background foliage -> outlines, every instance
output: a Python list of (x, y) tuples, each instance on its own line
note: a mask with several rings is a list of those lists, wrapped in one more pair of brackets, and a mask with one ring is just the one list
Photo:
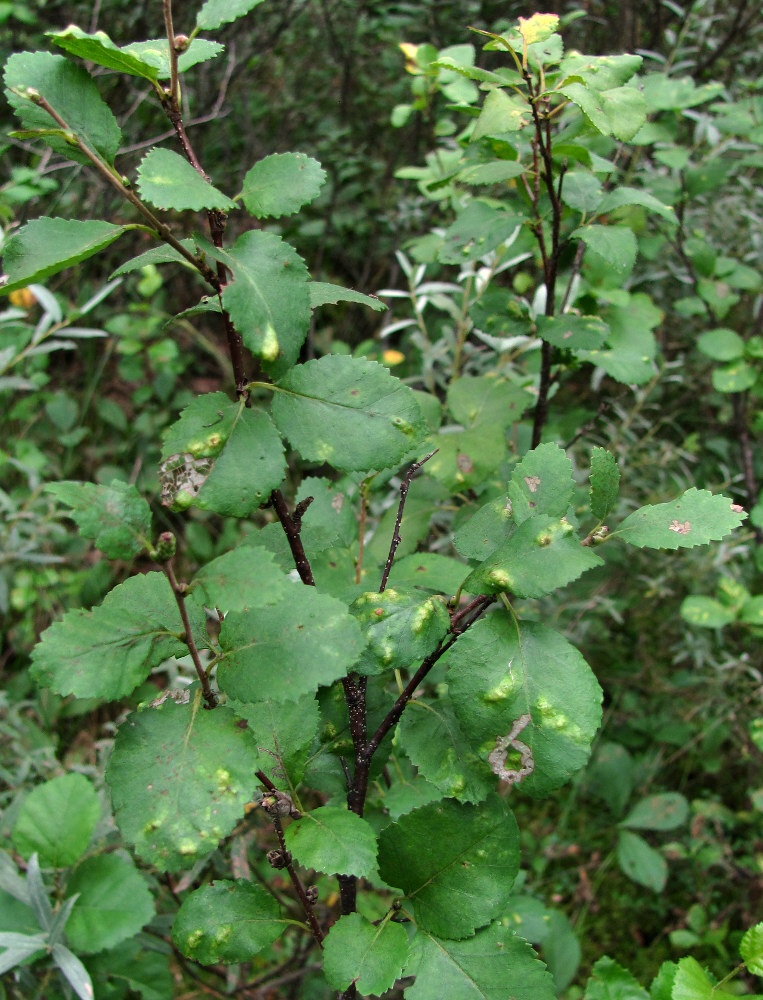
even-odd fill
[[(512, 800), (522, 834), (523, 864), (513, 918), (549, 965), (562, 995), (579, 998), (591, 966), (606, 952), (648, 983), (662, 961), (691, 954), (720, 978), (736, 964), (742, 933), (760, 917), (763, 820), (760, 628), (763, 621), (760, 482), (761, 308), (761, 150), (763, 119), (757, 63), (761, 28), (753, 2), (592, 5), (566, 28), (567, 47), (600, 54), (642, 50), (647, 68), (669, 80), (652, 82), (649, 131), (628, 150), (624, 179), (676, 209), (677, 226), (665, 226), (641, 204), (616, 206), (638, 238), (639, 259), (624, 281), (655, 337), (648, 375), (635, 387), (573, 359), (552, 401), (550, 437), (570, 445), (577, 477), (594, 445), (624, 460), (628, 479), (617, 514), (697, 488), (729, 493), (752, 514), (743, 529), (712, 547), (665, 554), (630, 549), (601, 574), (537, 604), (536, 616), (582, 649), (604, 690), (604, 720), (591, 762), (566, 786), (542, 801)], [(269, 974), (255, 966), (239, 981), (221, 966), (205, 971), (181, 956), (168, 932), (168, 915), (187, 885), (148, 875), (167, 906), (147, 924), (151, 900), (109, 817), (103, 769), (122, 713), (158, 693), (148, 684), (116, 704), (66, 698), (32, 685), (29, 654), (40, 633), (67, 610), (98, 605), (111, 587), (147, 569), (127, 551), (109, 563), (72, 529), (65, 497), (44, 487), (58, 480), (129, 483), (156, 497), (160, 437), (196, 394), (230, 387), (230, 365), (216, 324), (205, 314), (166, 320), (199, 297), (184, 271), (151, 267), (108, 279), (120, 259), (108, 248), (73, 277), (69, 271), (13, 299), (0, 319), (0, 390), (3, 395), (0, 610), (3, 616), (2, 835), (5, 856), (63, 872), (52, 882), (28, 863), (24, 899), (49, 895), (56, 907), (93, 884), (108, 884), (120, 941), (131, 937), (133, 952), (114, 956), (73, 913), (65, 934), (103, 996), (169, 997), (195, 991), (264, 988)], [(267, 226), (296, 245), (315, 278), (379, 294), (394, 308), (385, 318), (351, 303), (323, 311), (304, 348), (305, 359), (332, 351), (385, 361), (407, 384), (439, 393), (458, 423), (465, 405), (447, 391), (455, 374), (483, 375), (499, 361), (534, 377), (536, 369), (507, 329), (490, 325), (496, 302), (482, 299), (471, 276), (431, 247), (461, 218), (463, 190), (427, 185), (433, 162), (448, 154), (465, 122), (451, 109), (459, 84), (421, 50), (418, 65), (399, 43), (443, 49), (477, 43), (464, 27), (499, 30), (531, 8), (491, 3), (293, 2), (259, 8), (255, 30), (223, 29), (224, 54), (184, 81), (188, 119), (204, 132), (204, 163), (217, 186), (231, 192), (249, 164), (272, 152), (298, 149), (318, 159), (329, 176), (319, 198), (302, 213)], [(7, 235), (37, 215), (117, 219), (122, 208), (102, 182), (21, 139), (5, 140), (0, 210)], [(162, 35), (161, 12), (133, 5), (49, 4), (0, 4), (3, 53), (46, 46), (42, 32), (73, 22), (124, 40)], [(459, 518), (438, 509), (445, 484), (435, 464), (411, 492), (397, 574), (425, 538), (432, 554), (445, 553)], [(155, 503), (158, 525), (179, 535), (187, 574), (241, 542), (239, 525), (202, 509), (185, 521)], [(167, 126), (141, 90), (105, 77), (102, 92), (118, 114), (128, 148), (123, 169), (130, 173)], [(45, 903), (21, 910), (12, 861), (5, 874), (1, 931), (51, 932)], [(369, 542), (369, 557), (383, 562), (394, 520), (393, 489), (369, 487), (369, 514), (379, 525)], [(533, 255), (488, 286), (536, 309)], [(292, 954), (269, 987), (286, 996), (311, 996), (311, 968)], [(57, 809), (58, 795), (81, 804), (53, 844), (40, 839), (40, 816)], [(51, 970), (41, 982), (27, 969), (8, 995), (55, 997), (63, 988)], [(233, 876), (249, 876), (246, 847), (265, 839), (256, 824), (234, 843)], [(592, 191), (568, 178), (567, 207), (584, 210)], [(409, 733), (408, 755), (423, 769), (430, 764)], [(169, 689), (184, 668), (171, 659), (164, 668)], [(591, 267), (583, 276), (593, 289), (606, 280)], [(743, 972), (739, 989), (755, 992), (754, 978)], [(341, 975), (342, 942), (331, 953)], [(515, 257), (536, 252), (520, 242)]]

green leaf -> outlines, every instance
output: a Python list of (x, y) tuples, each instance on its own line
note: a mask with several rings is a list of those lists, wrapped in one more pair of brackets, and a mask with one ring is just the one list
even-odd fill
[(758, 379), (758, 373), (756, 367), (741, 360), (715, 369), (712, 373), (712, 383), (715, 390), (722, 393), (736, 393), (743, 392), (753, 387)]
[[(187, 260), (175, 249), (164, 244), (161, 244), (129, 260), (113, 271), (110, 278), (119, 276), (139, 270), (146, 266), (167, 263), (178, 263), (190, 269), (198, 276)], [(179, 240), (184, 247), (192, 253), (197, 253), (198, 249), (192, 239)]]
[(454, 596), (468, 572), (468, 567), (455, 559), (436, 553), (415, 553), (394, 562), (390, 576), (390, 582), (393, 587), (414, 587)]
[(282, 783), (285, 777), (290, 787), (295, 788), (302, 780), (305, 769), (314, 749), (314, 742), (321, 724), (319, 706), (313, 691), (294, 702), (259, 701), (255, 703), (231, 703), (238, 717), (247, 722), (254, 741), (261, 754), (260, 769), (276, 783)]
[(508, 496), (511, 503), (513, 520), (518, 526), (530, 518), (546, 515), (550, 517), (563, 518), (568, 512), (574, 489), (572, 474), (572, 463), (563, 450), (556, 444), (548, 443), (540, 445), (526, 454), (522, 461), (514, 468), (508, 490)]
[(700, 335), (697, 341), (697, 346), (702, 353), (715, 360), (722, 361), (734, 361), (742, 358), (744, 354), (745, 343), (742, 337), (732, 329), (724, 328), (718, 328), (706, 331)]
[(597, 961), (593, 967), (591, 974), (586, 986), (584, 1000), (649, 1000), (649, 995), (646, 990), (641, 987), (631, 973), (609, 957), (605, 956)]
[(133, 485), (113, 480), (110, 486), (64, 481), (47, 485), (46, 490), (71, 509), (71, 515), (83, 536), (93, 540), (97, 548), (109, 558), (128, 560), (133, 558), (150, 545), (151, 513), (149, 505)]
[(607, 193), (597, 207), (597, 214), (602, 215), (610, 213), (624, 206), (640, 206), (674, 225), (678, 224), (676, 213), (672, 207), (665, 204), (648, 192), (635, 188), (624, 186), (618, 187)]
[(558, 317), (537, 316), (536, 323), (539, 336), (556, 347), (572, 350), (584, 349), (588, 350), (600, 348), (608, 338), (610, 332), (608, 326), (598, 316), (578, 316), (568, 313)]
[[(167, 37), (132, 43), (121, 48), (122, 53), (130, 55), (155, 68), (157, 79), (161, 80), (170, 78), (170, 64)], [(195, 65), (210, 60), (224, 51), (224, 46), (219, 43), (197, 37), (191, 41), (188, 48), (178, 56), (178, 71), (183, 73)]]
[(651, 299), (642, 293), (627, 294), (624, 301), (606, 308), (604, 318), (610, 329), (607, 348), (588, 351), (575, 351), (577, 357), (600, 367), (612, 377), (626, 384), (643, 384), (653, 378), (655, 371), (653, 360), (657, 351), (655, 338), (652, 331), (663, 319), (663, 313), (656, 307)]
[(122, 833), (143, 860), (164, 872), (189, 868), (216, 848), (219, 841), (231, 832), (255, 793), (258, 752), (250, 734), (230, 709), (221, 707), (206, 711), (201, 705), (198, 690), (192, 701), (180, 705), (169, 697), (162, 704), (130, 715), (119, 728), (106, 773), (117, 823)]
[(515, 209), (509, 210), (480, 199), (474, 199), (461, 211), (456, 220), (445, 232), (444, 241), (438, 253), (439, 262), (459, 265), (478, 260), (514, 235), (515, 231), (524, 221), (524, 217)]
[(528, 101), (519, 97), (511, 96), (501, 89), (493, 89), (487, 95), (472, 134), (472, 140), (475, 141), (486, 136), (490, 137), (501, 136), (519, 131), (527, 125), (532, 119), (532, 112)]
[(323, 971), (330, 986), (335, 990), (344, 991), (353, 983), (361, 996), (380, 995), (392, 987), (400, 975), (408, 954), (408, 936), (403, 926), (388, 919), (376, 927), (358, 913), (341, 916), (331, 928), (324, 942)]
[(379, 871), (385, 882), (402, 890), (412, 905), (418, 927), (442, 937), (461, 939), (503, 914), (519, 865), (519, 832), (513, 815), (505, 800), (492, 796), (478, 807), (446, 800), (421, 807), (382, 830), (379, 842)]
[(418, 444), (422, 431), (420, 410), (413, 392), (379, 364), (365, 359), (339, 355), (327, 355), (294, 368), (279, 382), (272, 406), (273, 418), (279, 429), (306, 460), (331, 463), (337, 469), (365, 471), (392, 467), (400, 463), (411, 449)]
[(646, 887), (657, 893), (662, 893), (667, 879), (667, 865), (663, 855), (653, 848), (639, 835), (626, 830), (620, 830), (618, 834), (617, 853), (618, 864), (624, 873), (635, 882)]
[(92, 1000), (94, 994), (91, 979), (82, 962), (65, 946), (58, 941), (50, 949), (53, 962), (81, 1000)]
[(207, 0), (197, 14), (196, 25), (201, 30), (214, 30), (224, 24), (232, 22), (248, 13), (264, 0)]
[(193, 591), (199, 591), (199, 596), (207, 606), (220, 609), (224, 613), (262, 607), (277, 603), (286, 597), (287, 589), (293, 585), (275, 562), (273, 554), (259, 545), (239, 545), (206, 565), (196, 575), (189, 589)]
[(614, 274), (621, 279), (627, 278), (635, 264), (638, 247), (636, 237), (632, 230), (626, 226), (594, 224), (577, 228), (570, 234), (571, 238), (583, 240), (588, 252), (596, 254), (603, 259)]
[(590, 547), (582, 546), (566, 519), (557, 519), (545, 516), (534, 516), (524, 522), (478, 567), (464, 581), (464, 590), (471, 594), (511, 593), (518, 597), (535, 598), (545, 596), (575, 580), (585, 572), (604, 562)]
[(173, 924), (172, 935), (174, 943), (185, 956), (203, 965), (244, 963), (273, 943), (289, 925), (281, 916), (279, 904), (272, 894), (261, 886), (243, 879), (231, 880), (220, 880), (195, 890), (183, 902)]
[[(69, 612), (43, 632), (40, 641), (33, 651), (31, 673), (36, 682), (51, 688), (58, 694), (114, 700), (130, 694), (148, 675), (150, 671), (171, 657), (187, 655), (188, 649), (182, 638), (185, 632), (170, 586), (163, 574), (154, 572), (130, 578), (112, 590), (101, 605), (89, 611), (77, 609)], [(205, 633), (203, 612), (189, 605), (194, 634), (197, 639)]]
[(461, 432), (441, 431), (433, 440), (438, 450), (426, 465), (427, 474), (446, 486), (450, 493), (480, 487), (500, 465), (506, 455), (506, 434), (500, 425), (484, 424)]
[(311, 310), (326, 304), (336, 304), (340, 302), (350, 302), (365, 305), (378, 312), (387, 309), (386, 305), (375, 296), (365, 294), (330, 283), (311, 281), (308, 286)]
[[(10, 56), (5, 66), (4, 79), (8, 100), (24, 130), (45, 132), (53, 128), (60, 134), (60, 127), (48, 113), (24, 95), (29, 89), (40, 95), (65, 122), (68, 128), (93, 151), (109, 164), (113, 163), (121, 141), (121, 132), (113, 113), (102, 99), (95, 83), (86, 70), (62, 56), (43, 52), (21, 52)], [(81, 150), (64, 138), (55, 135), (43, 136), (52, 150), (69, 160), (89, 164), (89, 160)]]
[(520, 788), (536, 797), (542, 797), (562, 785), (587, 762), (592, 741), (601, 722), (601, 690), (590, 668), (578, 650), (552, 629), (535, 622), (517, 622), (505, 612), (494, 612), (477, 623), (459, 638), (442, 660), (449, 665), (448, 678), (449, 692), (457, 716), (473, 747), (485, 760), (523, 715), (532, 717), (519, 738), (532, 752), (534, 771), (522, 779)]
[(739, 526), (747, 515), (723, 495), (713, 495), (709, 491), (692, 488), (675, 501), (640, 508), (628, 517), (612, 534), (637, 547), (674, 549), (692, 547), (720, 539)]
[(483, 801), (495, 786), (495, 780), (474, 749), (471, 734), (466, 735), (454, 713), (451, 701), (446, 695), (433, 701), (411, 700), (398, 725), (395, 740), (402, 748), (421, 776), (439, 789), (444, 796), (463, 802), (477, 803)]
[(455, 941), (435, 937), (419, 929), (411, 942), (410, 957), (404, 969), (404, 976), (415, 975), (415, 983), (406, 989), (406, 997), (412, 1000), (492, 1000), (555, 1000), (556, 992), (552, 978), (528, 942), (499, 922), (466, 939)]
[(121, 49), (102, 31), (88, 33), (72, 24), (62, 31), (45, 33), (53, 43), (72, 55), (106, 68), (122, 73), (146, 79), (153, 82), (158, 78), (156, 67)]
[(646, 122), (647, 106), (643, 94), (634, 86), (624, 86), (598, 91), (580, 83), (570, 81), (558, 90), (573, 103), (578, 106), (590, 124), (603, 135), (613, 135), (616, 139), (627, 142), (631, 140)]
[(673, 985), (672, 1000), (715, 1000), (718, 994), (713, 980), (694, 958), (687, 957), (679, 960)]
[(34, 788), (22, 801), (12, 833), (13, 845), (26, 860), (36, 851), (43, 866), (62, 868), (72, 865), (85, 853), (100, 815), (100, 806), (97, 794), (90, 781), (82, 774), (70, 773), (52, 779)]
[(734, 609), (726, 607), (713, 598), (700, 595), (693, 595), (684, 599), (681, 605), (680, 612), (682, 618), (689, 624), (697, 627), (712, 628), (721, 628), (735, 620), (736, 615)]
[(494, 499), (483, 506), (455, 533), (453, 541), (456, 548), (465, 558), (483, 560), (489, 556), (508, 536), (514, 527), (511, 505), (505, 495)]
[(617, 461), (613, 454), (600, 447), (596, 447), (592, 450), (591, 459), (590, 490), (590, 505), (592, 515), (600, 521), (604, 520), (614, 508), (618, 498), (620, 473)]
[(267, 363), (279, 362), (282, 367), (289, 368), (296, 362), (310, 323), (309, 275), (304, 262), (294, 249), (273, 233), (252, 230), (242, 234), (230, 250), (219, 249), (199, 238), (199, 244), (208, 255), (224, 264), (232, 272), (233, 280), (224, 287), (222, 298), (224, 307), (229, 313), (247, 348)]
[(282, 442), (267, 413), (263, 410), (247, 409), (242, 402), (234, 403), (222, 391), (197, 397), (182, 412), (178, 421), (165, 432), (162, 452), (164, 460), (160, 471), (163, 485), (162, 503), (179, 510), (191, 505), (227, 516), (246, 517), (259, 508), (280, 484), (285, 473), (285, 462)]
[(129, 858), (116, 854), (103, 854), (87, 858), (76, 868), (66, 887), (68, 896), (79, 895), (66, 927), (67, 942), (80, 954), (92, 954), (114, 946), (138, 933), (154, 917), (154, 904), (150, 889)]
[(302, 153), (273, 153), (255, 164), (245, 175), (241, 197), (247, 210), (257, 218), (280, 217), (294, 214), (303, 206), (313, 201), (318, 195), (326, 179), (326, 174), (318, 161)]
[(35, 282), (39, 282), (98, 253), (116, 240), (128, 228), (101, 221), (81, 221), (42, 217), (27, 223), (5, 242), (3, 249), (3, 264), (8, 281), (1, 287), (2, 293), (9, 292)]
[(661, 965), (656, 976), (650, 985), (650, 996), (651, 1000), (672, 1000), (673, 992), (673, 987), (677, 970), (677, 964), (669, 961), (664, 961)]
[(520, 420), (528, 398), (524, 389), (505, 380), (489, 375), (484, 376), (463, 376), (450, 384), (447, 394), (448, 407), (455, 420), (468, 428), (493, 424), (504, 429)]
[(658, 793), (642, 799), (631, 809), (620, 825), (632, 829), (661, 830), (672, 830), (685, 823), (687, 819), (689, 810), (688, 803), (684, 796), (679, 793)]
[(110, 991), (118, 992), (126, 986), (144, 1000), (167, 1000), (173, 993), (173, 980), (170, 974), (168, 956), (154, 950), (150, 941), (141, 936), (121, 944), (114, 949), (100, 953), (88, 960), (88, 968), (93, 978), (96, 997), (109, 996)]
[(231, 612), (222, 624), (220, 642), (223, 652), (217, 674), (219, 685), (229, 696), (245, 702), (256, 702), (266, 697), (276, 701), (294, 701), (321, 685), (330, 684), (345, 675), (358, 658), (366, 644), (359, 626), (340, 600), (293, 583), (296, 589), (276, 605), (244, 612)]
[(458, 172), (456, 179), (465, 184), (476, 185), (485, 184), (489, 185), (500, 184), (513, 179), (523, 174), (528, 167), (518, 161), (502, 160), (496, 160), (492, 162), (473, 164), (467, 166)]
[(153, 148), (143, 158), (137, 169), (137, 186), (143, 199), (158, 208), (179, 211), (187, 210), (198, 211), (215, 209), (227, 212), (237, 207), (235, 202), (213, 186), (181, 155), (169, 149)]
[(302, 866), (327, 874), (355, 875), (359, 877), (367, 877), (375, 871), (377, 852), (376, 835), (368, 822), (346, 808), (322, 806), (292, 822), (285, 832), (286, 846)]
[(739, 953), (748, 971), (754, 975), (763, 976), (763, 923), (759, 923), (746, 931), (739, 945)]
[(449, 630), (450, 618), (443, 599), (439, 597), (432, 597), (422, 600), (420, 594), (409, 595), (390, 588), (382, 593), (371, 592), (360, 595), (350, 607), (350, 611), (360, 624), (368, 644), (363, 654), (353, 667), (356, 672), (367, 675), (378, 674), (398, 668), (406, 669), (419, 662), (436, 648)]
[(746, 600), (742, 607), (740, 614), (740, 621), (752, 625), (763, 625), (763, 595), (759, 595)]

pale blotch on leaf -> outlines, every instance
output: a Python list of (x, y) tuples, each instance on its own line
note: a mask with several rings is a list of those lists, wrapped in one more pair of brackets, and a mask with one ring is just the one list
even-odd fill
[(490, 690), (484, 693), (482, 697), (483, 701), (488, 702), (494, 702), (506, 700), (511, 697), (519, 682), (515, 680), (511, 672), (511, 660), (508, 667), (509, 673), (504, 676), (499, 683)]
[(279, 354), (280, 349), (276, 332), (272, 325), (268, 324), (265, 330), (260, 351), (260, 356), (266, 361), (273, 361), (277, 359)]
[(669, 530), (676, 532), (677, 534), (686, 535), (690, 532), (691, 526), (690, 521), (680, 522), (676, 519), (674, 519), (669, 526)]
[(541, 481), (540, 477), (536, 476), (531, 476), (523, 478), (528, 488), (531, 493), (535, 493), (540, 485)]

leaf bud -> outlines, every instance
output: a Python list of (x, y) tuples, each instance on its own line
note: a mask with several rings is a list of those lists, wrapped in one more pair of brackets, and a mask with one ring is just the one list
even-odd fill
[(183, 53), (188, 49), (190, 42), (189, 37), (184, 34), (176, 34), (174, 40), (174, 44), (173, 46), (176, 53)]
[(151, 558), (158, 562), (165, 562), (173, 557), (176, 552), (176, 538), (173, 533), (169, 531), (165, 531), (160, 534), (155, 547), (150, 551)]

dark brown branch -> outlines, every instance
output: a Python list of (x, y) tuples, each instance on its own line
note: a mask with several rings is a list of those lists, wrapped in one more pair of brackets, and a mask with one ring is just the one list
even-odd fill
[(418, 470), (440, 450), (436, 449), (418, 462), (412, 464), (402, 481), (400, 488), (401, 497), (399, 502), (397, 514), (388, 556), (383, 573), (379, 590), (380, 594), (385, 590), (397, 548), (402, 540), (399, 531), (401, 524), (408, 491), (413, 477)]
[(296, 568), (303, 583), (310, 586), (314, 586), (315, 582), (307, 555), (306, 555), (300, 534), (300, 524), (294, 520), (288, 509), (284, 496), (280, 490), (276, 490), (271, 494), (270, 502), (273, 507), (285, 533), (295, 564)]

